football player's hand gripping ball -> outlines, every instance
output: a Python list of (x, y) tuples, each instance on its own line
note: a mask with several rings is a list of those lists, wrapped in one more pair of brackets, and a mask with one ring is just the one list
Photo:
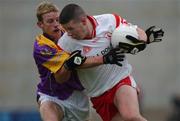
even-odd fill
[(162, 29), (155, 26), (152, 26), (150, 27), (145, 31), (147, 36), (147, 44), (149, 44), (153, 42), (158, 42), (162, 41), (162, 37), (164, 36), (164, 31)]
[(127, 43), (119, 42), (119, 49), (120, 47), (123, 51), (121, 52), (133, 54), (137, 54), (138, 52), (143, 51), (146, 47), (146, 43), (144, 41), (140, 40), (139, 40), (136, 38), (130, 35), (126, 35), (126, 39), (127, 39), (132, 42), (130, 43), (131, 42)]
[(120, 48), (124, 49), (124, 53), (128, 53), (135, 54), (139, 52), (144, 50), (146, 48), (146, 44), (149, 44), (154, 42), (158, 42), (162, 41), (162, 37), (164, 36), (164, 31), (160, 28), (154, 27), (156, 26), (152, 26), (148, 28), (145, 32), (147, 36), (147, 41), (146, 43), (141, 40), (139, 40), (136, 38), (130, 35), (126, 35), (126, 39), (130, 40), (133, 43), (121, 43), (120, 41), (119, 46)]

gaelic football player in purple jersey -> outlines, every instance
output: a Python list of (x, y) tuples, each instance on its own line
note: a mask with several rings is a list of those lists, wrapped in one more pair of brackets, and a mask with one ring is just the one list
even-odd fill
[(63, 35), (64, 31), (59, 23), (59, 16), (60, 12), (58, 8), (54, 4), (47, 2), (43, 2), (38, 5), (36, 13), (38, 21), (37, 23), (38, 27), (42, 30), (43, 33), (38, 35), (35, 40), (34, 45), (33, 56), (39, 72), (40, 80), (39, 84), (37, 86), (37, 101), (39, 106), (39, 110), (43, 121), (87, 121), (89, 117), (89, 102), (88, 97), (81, 91), (84, 89), (79, 80), (75, 71), (71, 71), (64, 68), (64, 62), (70, 57), (68, 53), (64, 52), (57, 44), (57, 40)]

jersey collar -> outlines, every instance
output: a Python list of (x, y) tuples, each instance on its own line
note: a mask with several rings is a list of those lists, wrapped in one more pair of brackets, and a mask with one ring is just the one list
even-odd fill
[(47, 46), (54, 48), (59, 48), (57, 49), (62, 50), (58, 45), (54, 43), (55, 42), (51, 40), (53, 39), (47, 34), (43, 34), (45, 33), (38, 35), (36, 38), (36, 40), (39, 46), (49, 45)]
[(92, 33), (91, 38), (88, 39), (90, 39), (94, 38), (96, 35), (96, 28), (98, 25), (97, 21), (96, 20), (93, 16), (87, 16), (87, 17), (91, 23), (93, 27), (93, 29)]

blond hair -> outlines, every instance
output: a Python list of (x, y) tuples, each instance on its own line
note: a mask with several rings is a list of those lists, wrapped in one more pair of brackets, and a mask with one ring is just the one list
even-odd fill
[(59, 8), (55, 5), (53, 3), (46, 1), (44, 1), (40, 3), (37, 7), (36, 14), (38, 21), (42, 21), (42, 15), (47, 13), (54, 12), (59, 12)]

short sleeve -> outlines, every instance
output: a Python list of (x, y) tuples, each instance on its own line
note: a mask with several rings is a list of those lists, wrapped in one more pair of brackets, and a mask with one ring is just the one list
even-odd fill
[(52, 48), (48, 46), (44, 45), (46, 46), (42, 46), (38, 48), (37, 47), (34, 53), (34, 56), (37, 64), (40, 64), (50, 70), (51, 72), (56, 73), (63, 65), (63, 64), (65, 61), (69, 56), (69, 54), (62, 50), (57, 48)]

